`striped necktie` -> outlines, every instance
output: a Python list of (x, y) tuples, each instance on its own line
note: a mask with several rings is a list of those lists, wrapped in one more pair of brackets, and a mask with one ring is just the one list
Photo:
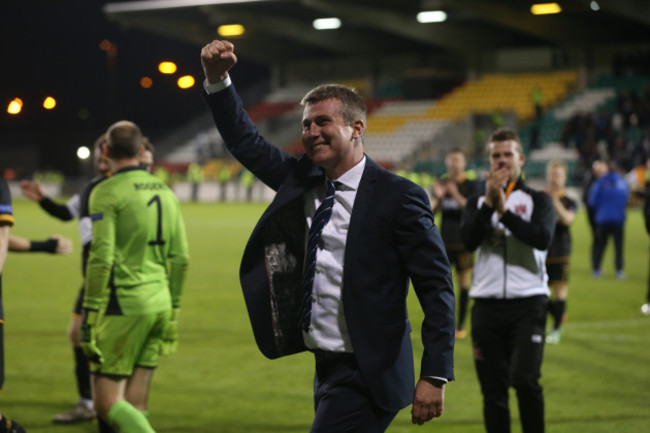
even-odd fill
[(329, 220), (332, 213), (332, 209), (334, 202), (335, 186), (335, 182), (328, 180), (326, 193), (324, 199), (314, 214), (309, 232), (306, 252), (305, 265), (301, 282), (301, 292), (302, 294), (299, 315), (299, 324), (301, 329), (308, 333), (311, 319), (312, 295), (316, 264), (316, 257), (323, 229)]

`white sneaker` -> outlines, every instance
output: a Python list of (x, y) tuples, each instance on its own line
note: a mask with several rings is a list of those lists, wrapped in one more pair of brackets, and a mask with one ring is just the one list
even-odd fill
[(96, 419), (96, 412), (92, 409), (91, 409), (80, 403), (74, 407), (70, 410), (64, 413), (60, 414), (53, 417), (53, 422), (56, 424), (71, 424), (80, 422), (85, 421), (90, 421)]
[(649, 315), (650, 317), (650, 303), (646, 303), (642, 305), (641, 309), (641, 313), (644, 315)]

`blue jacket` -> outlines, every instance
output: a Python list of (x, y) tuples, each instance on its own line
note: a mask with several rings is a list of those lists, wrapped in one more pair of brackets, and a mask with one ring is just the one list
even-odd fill
[(623, 225), (625, 221), (625, 214), (629, 193), (629, 187), (621, 175), (615, 171), (611, 171), (597, 180), (592, 186), (589, 195), (588, 204), (594, 211), (596, 224), (601, 225)]

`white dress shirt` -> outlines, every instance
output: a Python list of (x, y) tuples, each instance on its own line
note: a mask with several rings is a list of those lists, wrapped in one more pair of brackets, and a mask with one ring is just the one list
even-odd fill
[[(360, 162), (337, 179), (332, 179), (338, 183), (335, 193), (332, 214), (322, 233), (321, 246), (317, 251), (316, 266), (312, 296), (311, 325), (309, 333), (302, 332), (307, 348), (338, 352), (349, 352), (353, 351), (345, 319), (342, 298), (344, 262), (344, 256), (351, 215), (357, 191), (365, 166), (366, 160), (365, 155)], [(325, 184), (320, 184), (304, 194), (304, 210), (307, 222), (307, 233), (312, 222), (312, 217), (325, 197)]]

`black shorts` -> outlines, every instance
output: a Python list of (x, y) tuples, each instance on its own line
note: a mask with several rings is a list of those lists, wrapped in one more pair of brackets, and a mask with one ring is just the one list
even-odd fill
[(551, 285), (555, 283), (568, 283), (569, 279), (569, 265), (570, 257), (554, 257), (546, 259), (546, 268), (549, 279), (549, 284)]
[(83, 311), (82, 310), (83, 300), (85, 291), (84, 290), (84, 285), (82, 284), (77, 298), (74, 306), (73, 313), (75, 315), (82, 316)]
[(451, 264), (455, 266), (458, 272), (474, 268), (474, 254), (466, 250), (462, 244), (446, 244), (445, 247), (448, 258)]

